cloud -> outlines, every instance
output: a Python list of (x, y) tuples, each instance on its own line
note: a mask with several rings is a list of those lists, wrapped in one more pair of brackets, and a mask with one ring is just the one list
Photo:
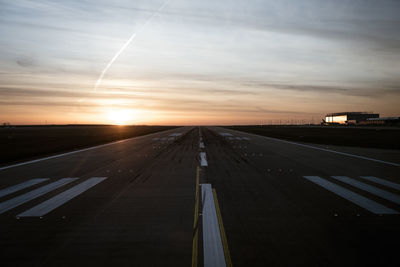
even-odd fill
[(22, 67), (26, 68), (33, 67), (35, 66), (35, 62), (33, 58), (31, 57), (20, 57), (15, 60), (16, 64)]

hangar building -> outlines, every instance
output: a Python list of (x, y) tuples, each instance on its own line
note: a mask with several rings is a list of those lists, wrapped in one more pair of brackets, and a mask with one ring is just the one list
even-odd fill
[(328, 124), (357, 124), (363, 121), (367, 121), (368, 119), (375, 118), (379, 118), (379, 114), (374, 113), (370, 112), (342, 112), (340, 113), (331, 113), (326, 115), (325, 119), (325, 123)]

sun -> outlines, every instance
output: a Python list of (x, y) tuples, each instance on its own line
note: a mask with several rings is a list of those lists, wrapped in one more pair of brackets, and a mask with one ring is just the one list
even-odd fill
[(107, 117), (110, 123), (118, 125), (124, 125), (128, 124), (132, 122), (134, 116), (134, 112), (131, 110), (117, 109), (119, 110), (111, 110), (107, 113)]

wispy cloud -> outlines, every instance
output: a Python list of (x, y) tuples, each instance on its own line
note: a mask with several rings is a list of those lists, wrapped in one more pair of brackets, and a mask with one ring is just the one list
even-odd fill
[(97, 93), (92, 92), (93, 86), (106, 65), (131, 34), (139, 29), (163, 4), (164, 0), (135, 1), (123, 0), (112, 2), (104, 0), (39, 1), (17, 0), (0, 2), (0, 73), (0, 114), (23, 117), (27, 114), (43, 114), (43, 110), (63, 116), (68, 108), (77, 112), (94, 114), (108, 108), (127, 108), (154, 111), (154, 116), (168, 119), (158, 114), (169, 114), (168, 120), (179, 114), (180, 119), (191, 113), (189, 121), (195, 117), (216, 121), (228, 118), (240, 118), (244, 121), (259, 117), (322, 116), (328, 111), (375, 109), (388, 116), (400, 113), (398, 102), (400, 98), (400, 2), (393, 0), (320, 1), (316, 0), (254, 1), (229, 0), (211, 1), (173, 1), (151, 21), (135, 41), (135, 46), (126, 45), (124, 52), (110, 66)]

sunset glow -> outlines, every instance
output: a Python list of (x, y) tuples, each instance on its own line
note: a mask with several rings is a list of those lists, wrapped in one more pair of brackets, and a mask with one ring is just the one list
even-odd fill
[(134, 119), (134, 113), (130, 110), (112, 110), (108, 112), (107, 117), (108, 120), (110, 124), (123, 125), (130, 124), (128, 123), (133, 123)]
[(15, 124), (73, 123), (152, 124), (257, 124), (261, 122), (297, 121), (318, 122), (328, 113), (346, 111), (373, 111), (385, 116), (398, 116), (400, 112), (400, 49), (400, 1), (300, 1), (290, 0), (282, 2), (278, 1), (163, 1), (159, 0), (141, 1), (118, 0), (114, 5), (107, 1), (16, 1), (2, 1), (0, 28), (0, 121)]

